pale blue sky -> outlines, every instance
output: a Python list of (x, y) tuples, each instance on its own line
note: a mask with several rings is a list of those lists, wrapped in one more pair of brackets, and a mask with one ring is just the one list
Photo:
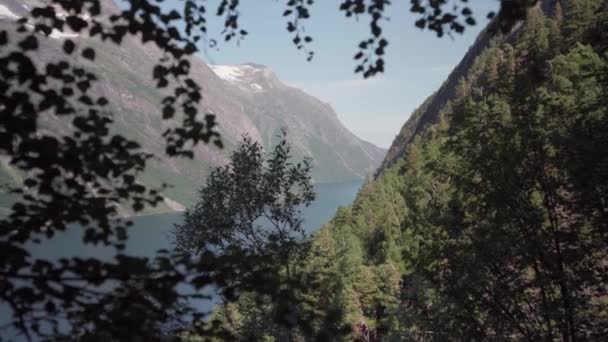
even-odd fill
[[(307, 62), (304, 53), (291, 44), (291, 37), (285, 29), (286, 23), (282, 15), (285, 3), (274, 0), (241, 0), (241, 26), (250, 33), (237, 47), (235, 43), (221, 43), (219, 49), (209, 49), (201, 54), (209, 64), (233, 64), (253, 62), (269, 66), (284, 82), (298, 87), (332, 105), (342, 122), (359, 137), (383, 147), (388, 147), (413, 110), (438, 88), (474, 41), (477, 34), (488, 21), (484, 18), (488, 12), (498, 8), (498, 0), (469, 0), (479, 24), (468, 28), (464, 35), (455, 34), (454, 39), (446, 36), (440, 39), (432, 32), (418, 30), (413, 23), (415, 17), (409, 13), (409, 0), (395, 0), (387, 12), (391, 18), (383, 24), (389, 43), (386, 56), (386, 73), (364, 81), (361, 76), (353, 73), (355, 64), (352, 58), (355, 53), (358, 42), (369, 35), (367, 17), (361, 17), (358, 23), (354, 18), (346, 18), (338, 10), (340, 0), (317, 0), (311, 10), (312, 17), (306, 24), (307, 31), (314, 39), (311, 46), (316, 56), (311, 62)], [(212, 19), (209, 34), (217, 36), (221, 29), (219, 20)], [(208, 1), (212, 5), (218, 1)]]

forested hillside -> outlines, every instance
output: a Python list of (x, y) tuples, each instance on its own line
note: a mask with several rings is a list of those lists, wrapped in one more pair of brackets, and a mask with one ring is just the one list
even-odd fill
[(281, 311), (271, 298), (254, 299), (245, 295), (236, 303), (223, 306), (214, 313), (215, 320), (238, 338), (297, 339), (311, 336), (368, 341), (423, 340), (427, 341), (522, 340), (600, 341), (608, 335), (608, 88), (608, 4), (595, 0), (562, 0), (548, 12), (535, 6), (514, 37), (495, 36), (477, 56), (466, 74), (456, 82), (453, 98), (439, 110), (437, 123), (415, 136), (395, 162), (361, 191), (353, 205), (339, 210), (335, 218), (315, 234), (308, 259), (293, 265), (319, 285), (302, 292), (297, 312), (311, 322), (310, 329), (286, 330), (272, 321)]
[[(412, 113), (407, 121), (403, 125), (400, 131), (394, 139), (378, 171), (378, 175), (384, 170), (388, 168), (398, 161), (404, 154), (407, 147), (417, 135), (421, 134), (432, 125), (438, 122), (440, 112), (447, 103), (454, 100), (457, 95), (456, 93), (457, 85), (460, 79), (470, 74), (477, 58), (481, 52), (487, 48), (491, 41), (495, 43), (498, 41), (506, 42), (517, 38), (521, 27), (519, 23), (510, 28), (508, 33), (497, 38), (494, 33), (500, 29), (500, 21), (494, 20), (480, 33), (474, 43), (469, 49), (462, 59), (451, 72), (447, 78), (436, 92), (431, 95)], [(561, 0), (543, 0), (538, 4), (545, 14), (551, 15), (557, 3)]]

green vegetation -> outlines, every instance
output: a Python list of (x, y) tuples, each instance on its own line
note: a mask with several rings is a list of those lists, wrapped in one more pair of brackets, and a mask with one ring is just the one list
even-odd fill
[[(177, 250), (181, 253), (199, 258), (199, 268), (203, 270), (203, 277), (215, 280), (217, 293), (225, 303), (232, 303), (239, 297), (241, 302), (248, 301), (255, 307), (248, 311), (252, 318), (269, 315), (268, 321), (260, 322), (249, 321), (240, 332), (225, 323), (232, 322), (232, 304), (227, 304), (226, 315), (216, 315), (211, 318), (212, 325), (209, 329), (199, 326), (205, 336), (216, 336), (224, 340), (234, 340), (240, 333), (246, 334), (248, 339), (254, 339), (265, 333), (263, 327), (269, 328), (293, 326), (298, 323), (290, 320), (291, 308), (301, 303), (301, 291), (309, 286), (299, 277), (302, 273), (298, 270), (307, 252), (308, 242), (304, 231), (301, 208), (310, 204), (315, 199), (310, 172), (312, 167), (308, 158), (294, 164), (291, 154), (291, 147), (287, 142), (283, 131), (271, 153), (265, 154), (262, 144), (246, 136), (232, 154), (228, 165), (214, 168), (199, 193), (197, 204), (186, 212), (183, 223), (175, 226), (174, 232)], [(256, 304), (267, 303), (271, 296), (274, 302), (273, 310), (265, 310), (265, 306)]]
[[(352, 206), (340, 209), (334, 219), (315, 234), (303, 271), (318, 280), (318, 285), (305, 291), (306, 305), (297, 312), (310, 319), (313, 331), (281, 329), (263, 322), (272, 321), (273, 300), (257, 301), (248, 296), (217, 309), (215, 315), (226, 318), (223, 323), (244, 340), (250, 337), (251, 329), (268, 340), (297, 340), (323, 333), (326, 339), (387, 340), (564, 340), (601, 340), (608, 332), (607, 260), (608, 224), (608, 132), (608, 58), (605, 35), (608, 29), (607, 8), (594, 0), (564, 0), (548, 17), (538, 8), (533, 8), (517, 37), (498, 37), (479, 56), (456, 90), (457, 97), (442, 108), (439, 122), (417, 136), (399, 161), (362, 190)], [(321, 329), (328, 320), (334, 322), (333, 336)]]
[[(67, 30), (120, 44), (130, 38), (155, 45), (160, 51), (151, 64), (156, 88), (168, 91), (160, 99), (163, 121), (149, 120), (155, 124), (178, 119), (162, 131), (161, 146), (168, 160), (179, 156), (193, 159), (196, 144), (222, 145), (214, 116), (198, 112), (203, 90), (191, 76), (191, 57), (207, 30), (204, 4), (184, 0), (183, 12), (167, 11), (149, 1), (129, 1), (130, 7), (103, 21), (100, 0), (72, 1), (52, 0), (65, 15), (50, 6), (32, 8), (30, 18), (0, 32), (0, 45), (7, 48), (0, 64), (0, 151), (19, 172), (1, 171), (0, 179), (24, 184), (10, 214), (0, 220), (0, 302), (10, 315), (0, 330), (11, 329), (27, 340), (153, 341), (184, 337), (235, 340), (548, 340), (601, 340), (608, 334), (607, 289), (608, 196), (607, 57), (608, 7), (596, 0), (564, 0), (548, 18), (535, 5), (546, 7), (551, 1), (503, 1), (496, 25), (506, 33), (492, 42), (454, 89), (456, 96), (430, 119), (421, 110), (403, 133), (415, 132), (400, 160), (364, 189), (352, 207), (343, 209), (310, 240), (303, 238), (299, 208), (312, 200), (309, 163), (290, 165), (288, 144), (278, 144), (268, 160), (262, 161), (261, 145), (247, 140), (234, 153), (231, 165), (211, 172), (197, 207), (186, 213), (185, 224), (178, 226), (178, 250), (158, 250), (151, 259), (124, 254), (130, 223), (115, 219), (123, 202), (135, 212), (162, 203), (161, 188), (143, 186), (138, 179), (155, 156), (132, 138), (114, 132), (111, 100), (93, 91), (98, 77), (74, 62), (78, 57), (98, 64), (103, 55), (86, 43), (78, 46), (72, 39), (63, 39), (59, 61), (37, 61), (43, 42), (38, 35)], [(385, 39), (380, 25), (389, 1), (342, 0), (339, 10), (348, 17), (368, 15), (371, 37), (358, 44), (356, 72), (368, 77), (384, 71)], [(411, 0), (417, 26), (435, 31), (439, 35), (460, 32), (475, 22), (470, 8), (443, 1)], [(67, 257), (56, 260), (30, 253), (30, 245), (42, 243), (77, 224), (81, 227), (83, 244), (114, 249), (114, 259)], [(287, 1), (284, 15), (295, 46), (313, 57), (306, 44), (312, 41), (300, 24), (310, 17), (311, 0)], [(238, 1), (221, 0), (216, 14), (225, 17), (223, 39), (240, 40), (248, 33), (238, 26)], [(54, 114), (72, 122), (66, 136), (44, 131), (38, 122)], [(193, 304), (215, 288), (224, 301), (209, 317)], [(136, 89), (136, 78), (124, 77), (126, 90), (149, 100), (151, 87)], [(526, 17), (523, 28), (513, 24)]]

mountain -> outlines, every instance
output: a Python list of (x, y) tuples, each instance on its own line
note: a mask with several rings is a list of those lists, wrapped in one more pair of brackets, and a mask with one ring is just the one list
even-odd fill
[(296, 157), (311, 156), (314, 164), (313, 179), (323, 182), (330, 182), (363, 178), (376, 168), (386, 151), (358, 138), (341, 124), (336, 114), (330, 105), (315, 98), (299, 89), (286, 85), (280, 81), (272, 70), (264, 66), (256, 64), (244, 64), (242, 65), (215, 65), (210, 67), (217, 76), (228, 84), (233, 99), (237, 100), (245, 113), (251, 120), (266, 147), (270, 147), (283, 126), (288, 129), (290, 141), (294, 144)]
[[(384, 150), (358, 138), (341, 123), (333, 109), (328, 105), (298, 89), (285, 84), (267, 67), (255, 64), (209, 66), (200, 58), (191, 59), (191, 76), (202, 88), (203, 98), (201, 112), (215, 113), (225, 148), (219, 149), (210, 145), (196, 146), (194, 160), (170, 158), (164, 154), (163, 129), (176, 121), (161, 120), (160, 101), (163, 95), (155, 86), (152, 76), (153, 65), (162, 57), (160, 50), (150, 44), (144, 44), (136, 37), (126, 37), (120, 46), (82, 37), (70, 32), (53, 31), (48, 38), (41, 37), (36, 57), (41, 63), (65, 58), (61, 46), (67, 37), (79, 44), (91, 46), (96, 49), (95, 63), (73, 57), (69, 58), (91, 69), (100, 79), (94, 86), (95, 92), (108, 98), (112, 108), (116, 131), (139, 142), (143, 148), (156, 156), (139, 180), (146, 185), (156, 186), (164, 182), (174, 186), (163, 193), (167, 199), (163, 210), (179, 209), (193, 202), (196, 187), (201, 184), (210, 168), (225, 163), (230, 152), (244, 133), (259, 141), (268, 149), (281, 129), (286, 129), (296, 158), (311, 157), (314, 167), (312, 174), (314, 182), (334, 182), (360, 179), (373, 172), (384, 156)], [(0, 0), (0, 30), (14, 30), (16, 18), (27, 15), (29, 9), (41, 3), (37, 0)], [(69, 132), (70, 123), (52, 115), (43, 115), (39, 121), (43, 129), (57, 135)], [(0, 165), (0, 178), (5, 182), (19, 182), (19, 175), (8, 166), (6, 159)], [(110, 0), (102, 0), (103, 11), (111, 13), (120, 9)]]
[[(456, 91), (458, 82), (470, 75), (472, 69), (478, 56), (489, 46), (490, 42), (495, 35), (491, 32), (495, 31), (494, 22), (492, 22), (480, 33), (474, 43), (437, 91), (432, 94), (410, 115), (393, 141), (381, 165), (378, 170), (378, 174), (394, 165), (405, 153), (406, 149), (416, 136), (423, 134), (427, 128), (436, 123), (439, 117), (440, 111), (451, 101), (456, 97)], [(542, 9), (544, 13), (548, 15), (552, 12), (559, 0), (545, 0), (538, 4)], [(511, 41), (516, 37), (521, 25), (521, 23), (515, 25), (510, 33), (501, 36), (500, 41), (504, 42)], [(493, 43), (498, 43), (495, 39)]]
[(450, 74), (437, 91), (432, 94), (410, 115), (409, 119), (405, 122), (400, 131), (391, 144), (385, 157), (378, 170), (378, 174), (394, 165), (405, 153), (406, 149), (416, 136), (420, 135), (429, 127), (437, 122), (438, 116), (440, 111), (455, 95), (455, 91), (458, 80), (466, 75), (473, 64), (476, 58), (482, 50), (488, 46), (490, 36), (485, 29), (480, 34), (473, 45), (469, 49), (463, 58)]

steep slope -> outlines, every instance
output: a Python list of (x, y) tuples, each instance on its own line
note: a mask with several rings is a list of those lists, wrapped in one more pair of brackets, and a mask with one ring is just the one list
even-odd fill
[[(391, 145), (381, 165), (378, 170), (378, 174), (385, 170), (397, 162), (397, 160), (403, 156), (408, 145), (413, 141), (414, 137), (422, 133), (429, 127), (437, 122), (439, 114), (442, 109), (447, 103), (455, 98), (456, 94), (457, 85), (460, 79), (464, 78), (471, 74), (471, 70), (476, 59), (484, 49), (488, 47), (494, 35), (490, 33), (494, 28), (494, 23), (490, 23), (479, 35), (474, 43), (438, 90), (427, 98), (410, 116), (403, 126)], [(540, 5), (543, 11), (547, 14), (551, 13), (558, 0), (544, 0)], [(505, 35), (500, 38), (502, 42), (511, 40), (516, 34), (521, 25), (516, 25), (510, 34)]]
[(431, 125), (437, 122), (439, 111), (444, 107), (446, 103), (454, 98), (456, 86), (459, 79), (468, 73), (476, 57), (488, 44), (490, 36), (484, 31), (479, 36), (460, 62), (450, 74), (447, 79), (437, 91), (431, 95), (412, 113), (410, 117), (405, 123), (391, 145), (378, 171), (380, 173), (396, 163), (396, 161), (404, 155), (407, 146), (413, 141), (414, 137), (423, 132)]
[[(53, 32), (49, 38), (41, 38), (37, 57), (41, 63), (65, 58), (61, 50), (64, 39), (69, 38), (81, 44), (95, 47), (97, 52), (95, 63), (82, 60), (73, 60), (86, 66), (99, 76), (100, 81), (96, 83), (95, 90), (110, 100), (115, 121), (115, 130), (140, 142), (144, 149), (157, 156), (142, 176), (140, 181), (151, 186), (167, 183), (174, 186), (164, 193), (168, 197), (165, 210), (182, 208), (177, 202), (189, 205), (195, 195), (195, 190), (211, 167), (223, 164), (231, 150), (243, 134), (248, 134), (268, 147), (272, 146), (273, 140), (280, 129), (286, 129), (296, 157), (311, 157), (314, 165), (313, 176), (315, 182), (330, 182), (351, 180), (365, 177), (379, 165), (385, 151), (357, 138), (340, 123), (334, 111), (327, 105), (297, 89), (284, 85), (268, 68), (253, 64), (237, 66), (210, 66), (196, 57), (191, 62), (191, 76), (203, 89), (202, 111), (215, 114), (218, 120), (225, 148), (221, 150), (213, 146), (200, 145), (196, 148), (194, 160), (167, 158), (164, 153), (163, 129), (174, 122), (161, 120), (159, 100), (163, 94), (153, 85), (152, 68), (162, 54), (156, 47), (142, 44), (137, 38), (127, 37), (120, 46), (108, 44), (67, 32)], [(16, 19), (27, 14), (28, 9), (41, 2), (33, 0), (0, 0), (0, 30), (14, 30)], [(69, 133), (69, 123), (54, 116), (41, 118), (41, 126), (56, 135)], [(120, 10), (111, 0), (102, 1), (104, 11), (111, 12)], [(1, 175), (13, 175), (3, 162)]]
[(223, 65), (211, 66), (217, 75), (227, 81), (233, 88), (232, 97), (237, 98), (246, 114), (254, 123), (266, 147), (270, 147), (280, 128), (287, 128), (297, 157), (312, 156), (314, 165), (313, 178), (325, 181), (335, 181), (362, 178), (374, 170), (379, 161), (378, 156), (383, 155), (382, 149), (359, 139), (340, 123), (336, 114), (330, 106), (298, 89), (284, 85), (268, 67), (255, 64), (245, 64), (241, 65)]

